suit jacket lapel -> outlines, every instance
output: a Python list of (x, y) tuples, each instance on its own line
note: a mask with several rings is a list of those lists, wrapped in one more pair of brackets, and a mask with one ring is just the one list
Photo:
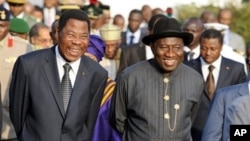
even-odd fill
[[(84, 55), (81, 59), (81, 61), (77, 74), (73, 89), (69, 104), (68, 109), (66, 115), (67, 116), (70, 111), (74, 110), (75, 105), (74, 104), (78, 104), (77, 103), (76, 101), (80, 101), (79, 96), (81, 96), (81, 92), (82, 93), (86, 92), (86, 86), (88, 86), (87, 83), (91, 83), (87, 80), (86, 81), (87, 77), (86, 77), (88, 73), (88, 72), (92, 71), (87, 69), (88, 67), (89, 69), (88, 65), (90, 64), (88, 60), (90, 58), (86, 58)], [(84, 84), (85, 82), (85, 85), (80, 85), (83, 84)], [(76, 105), (76, 106), (80, 106), (78, 105)], [(74, 102), (71, 102), (72, 101)]]
[(226, 59), (222, 57), (221, 65), (220, 69), (219, 76), (217, 84), (216, 89), (218, 89), (222, 87), (221, 84), (222, 86), (223, 82), (227, 77), (230, 71), (230, 64), (226, 61), (228, 60), (224, 60)]
[(55, 50), (55, 47), (53, 47), (52, 46), (51, 51), (45, 58), (45, 62), (43, 67), (45, 72), (50, 85), (50, 89), (51, 89), (56, 102), (63, 118), (64, 118), (65, 113), (63, 103), (62, 96), (60, 92), (60, 82), (58, 70), (57, 66)]

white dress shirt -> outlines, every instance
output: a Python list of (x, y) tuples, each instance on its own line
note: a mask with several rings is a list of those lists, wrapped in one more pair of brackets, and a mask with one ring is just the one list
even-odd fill
[(207, 77), (209, 73), (209, 69), (208, 69), (210, 65), (212, 65), (216, 68), (214, 68), (212, 74), (213, 72), (213, 75), (215, 83), (215, 88), (216, 88), (219, 76), (220, 68), (222, 59), (221, 55), (216, 61), (211, 64), (207, 64), (203, 59), (204, 58), (200, 57), (202, 69), (202, 72), (205, 83), (207, 78)]
[(47, 26), (51, 27), (53, 22), (54, 22), (56, 13), (56, 11), (55, 7), (53, 7), (49, 9), (45, 7), (44, 8), (43, 12), (44, 14), (44, 22)]
[(127, 29), (126, 36), (126, 44), (129, 45), (130, 43), (130, 37), (133, 36), (134, 36), (133, 40), (133, 44), (139, 43), (140, 42), (141, 30), (142, 29), (138, 29), (136, 32), (132, 33), (129, 29)]
[[(192, 50), (188, 47), (186, 46), (184, 46), (184, 51), (186, 52), (190, 52), (190, 51), (194, 53), (193, 58), (193, 59), (197, 59), (200, 55), (200, 45), (197, 46), (197, 47)], [(188, 62), (190, 60), (190, 56), (188, 56), (187, 60), (188, 58)]]
[(58, 44), (56, 47), (56, 56), (57, 66), (59, 73), (60, 82), (61, 82), (64, 74), (64, 70), (63, 65), (65, 65), (65, 63), (71, 64), (70, 65), (72, 69), (70, 69), (69, 74), (69, 75), (71, 82), (73, 88), (76, 78), (80, 63), (81, 59), (82, 58), (80, 58), (74, 62), (69, 62), (65, 61), (61, 55), (60, 54), (58, 48)]

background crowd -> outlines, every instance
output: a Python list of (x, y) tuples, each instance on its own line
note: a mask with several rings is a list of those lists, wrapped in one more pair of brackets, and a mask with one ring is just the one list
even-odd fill
[[(1, 111), (1, 140), (8, 141), (40, 139), (45, 140), (91, 140), (95, 141), (144, 140), (162, 140), (167, 139), (175, 141), (190, 140), (196, 141), (229, 140), (229, 124), (249, 124), (249, 119), (244, 120), (241, 116), (235, 114), (236, 110), (243, 109), (243, 113), (250, 110), (240, 108), (248, 103), (237, 97), (249, 94), (249, 87), (248, 80), (250, 68), (250, 44), (244, 36), (231, 29), (234, 18), (233, 10), (225, 8), (217, 10), (204, 9), (195, 16), (179, 19), (174, 14), (174, 8), (166, 6), (166, 9), (152, 7), (146, 4), (136, 9), (130, 9), (127, 19), (121, 13), (111, 17), (111, 7), (96, 0), (91, 0), (86, 4), (80, 0), (61, 1), (55, 0), (44, 0), (44, 7), (33, 5), (26, 0), (3, 0), (0, 5), (0, 67)], [(72, 66), (69, 76), (72, 79), (70, 83), (73, 103), (68, 100), (66, 106), (57, 94), (60, 90), (57, 84), (64, 79), (64, 66), (60, 63), (68, 63)], [(53, 127), (54, 132), (45, 131), (49, 126)], [(50, 100), (51, 95), (55, 97), (56, 104)], [(56, 61), (49, 61), (55, 56)], [(81, 128), (78, 124), (85, 124)], [(55, 122), (55, 127), (50, 125)], [(56, 111), (58, 105), (60, 111)], [(86, 110), (85, 114), (80, 112)], [(50, 88), (53, 92), (48, 92)], [(89, 134), (85, 138), (84, 134)]]

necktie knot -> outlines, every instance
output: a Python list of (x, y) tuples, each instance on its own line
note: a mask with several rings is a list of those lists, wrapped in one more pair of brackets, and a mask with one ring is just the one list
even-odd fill
[(193, 60), (194, 58), (194, 54), (196, 54), (192, 51), (190, 51), (189, 54), (189, 60)]
[(71, 66), (67, 63), (63, 66), (65, 73), (69, 73), (69, 72), (71, 68)]
[(134, 40), (133, 42), (134, 38), (134, 35), (131, 35), (130, 38), (130, 45), (134, 43)]
[(210, 73), (211, 72), (213, 71), (215, 67), (212, 65), (211, 64), (208, 68)]

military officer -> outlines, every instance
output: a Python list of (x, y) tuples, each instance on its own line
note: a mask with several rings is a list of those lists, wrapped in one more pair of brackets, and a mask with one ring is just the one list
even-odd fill
[(2, 126), (1, 139), (7, 141), (16, 141), (16, 136), (14, 128), (10, 120), (9, 113), (9, 95), (8, 90), (11, 77), (11, 74), (13, 66), (17, 57), (30, 51), (32, 51), (32, 49), (31, 45), (24, 40), (18, 37), (12, 36), (9, 34), (10, 16), (10, 12), (4, 8), (0, 7), (0, 57), (0, 70), (1, 96), (2, 104), (3, 110), (2, 108), (3, 113), (2, 118), (3, 118), (2, 122)]

